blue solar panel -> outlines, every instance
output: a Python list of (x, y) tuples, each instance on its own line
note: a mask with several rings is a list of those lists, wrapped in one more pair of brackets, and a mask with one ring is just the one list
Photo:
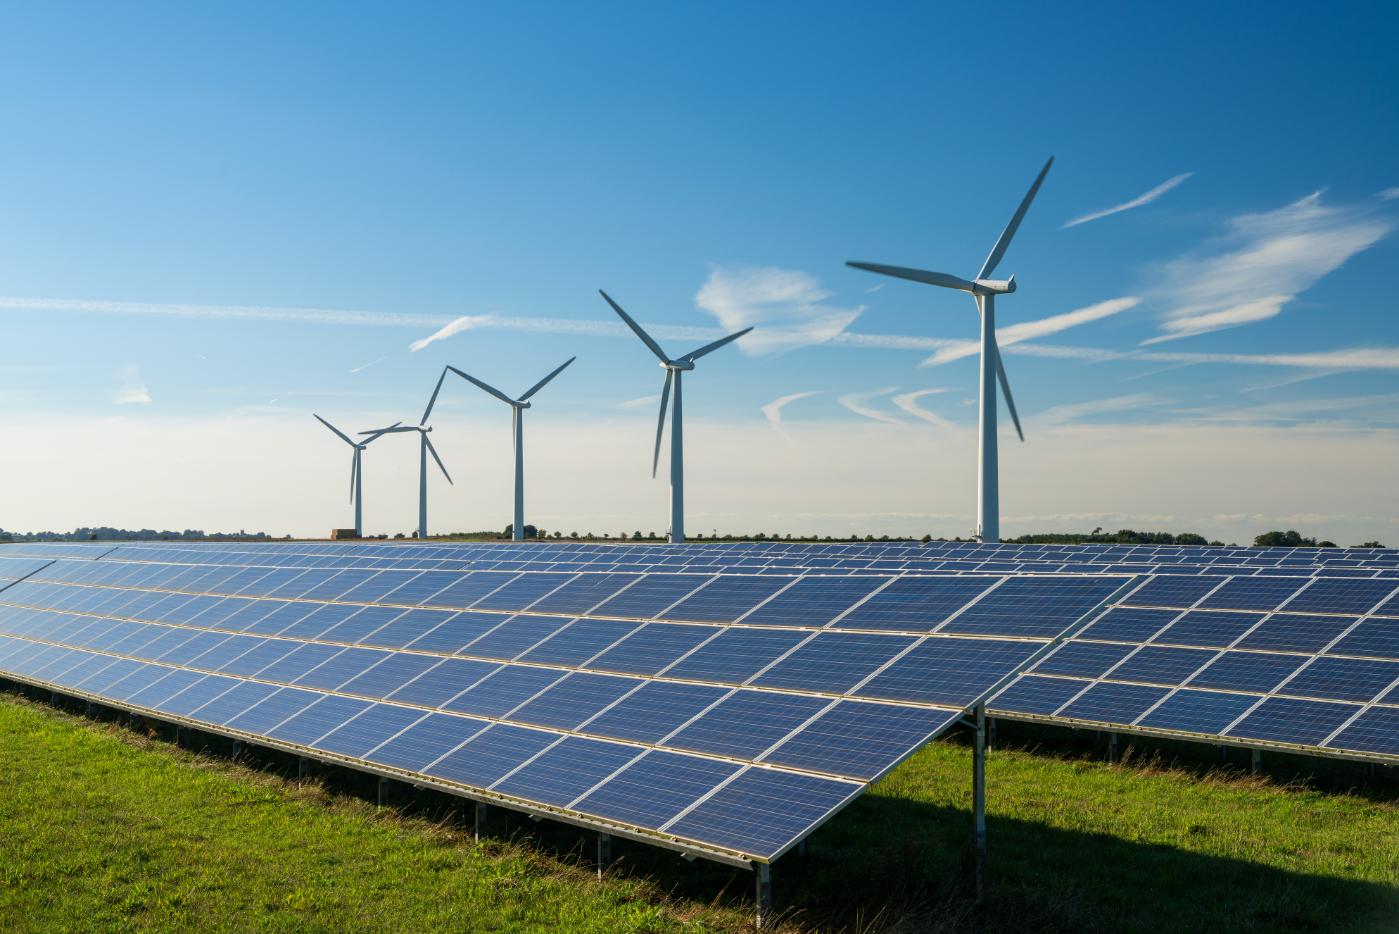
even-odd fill
[(887, 663), (914, 644), (915, 637), (836, 632), (820, 633), (755, 678), (753, 683), (761, 686), (818, 692), (844, 693), (868, 678)]
[(1318, 745), (1355, 714), (1360, 708), (1351, 704), (1327, 703), (1274, 697), (1267, 699), (1228, 732), (1229, 736), (1293, 744)]
[(1183, 689), (1172, 694), (1138, 721), (1141, 726), (1206, 734), (1218, 734), (1258, 702), (1257, 698), (1250, 695)]

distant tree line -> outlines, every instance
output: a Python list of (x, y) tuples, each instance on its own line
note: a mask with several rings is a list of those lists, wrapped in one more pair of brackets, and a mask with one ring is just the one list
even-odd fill
[(0, 529), (0, 542), (91, 541), (152, 541), (175, 540), (271, 540), (272, 537), (263, 532), (210, 533), (203, 530), (159, 531), (151, 529), (131, 530), (108, 527), (81, 527), (69, 532), (14, 532)]

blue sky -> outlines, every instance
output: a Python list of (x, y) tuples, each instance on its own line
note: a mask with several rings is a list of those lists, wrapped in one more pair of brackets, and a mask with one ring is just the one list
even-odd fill
[[(342, 451), (310, 411), (354, 429), (417, 415), (445, 362), (518, 393), (569, 355), (580, 357), (529, 413), (531, 517), (552, 528), (662, 528), (665, 493), (648, 466), (658, 369), (595, 293), (602, 286), (678, 353), (748, 323), (756, 333), (705, 361), (687, 387), (692, 529), (965, 534), (972, 524), (974, 451), (975, 313), (966, 297), (844, 268), (854, 258), (973, 274), (1046, 156), (1057, 161), (1001, 268), (1022, 286), (997, 306), (1006, 363), (1028, 436), (1004, 451), (1003, 532), (1123, 525), (1198, 529), (1231, 540), (1286, 522), (1339, 539), (1399, 541), (1394, 473), (1399, 457), (1399, 326), (1392, 297), (1399, 204), (1394, 7), (1356, 4), (1309, 11), (1266, 5), (1080, 6), (1000, 5), (993, 14), (919, 4), (847, 5), (777, 5), (143, 5), (140, 9), (61, 4), (11, 8), (0, 42), (5, 144), (0, 157), (0, 400), (9, 414), (12, 480), (0, 494), (0, 527), (23, 529), (98, 523), (317, 532), (344, 521)], [(437, 436), (458, 485), (434, 489), (434, 528), (479, 528), (507, 522), (508, 418), (503, 406), (460, 383), (445, 398)], [(367, 477), (366, 524), (383, 532), (411, 526), (413, 452), (385, 444)], [(459, 317), (458, 333), (409, 350)]]

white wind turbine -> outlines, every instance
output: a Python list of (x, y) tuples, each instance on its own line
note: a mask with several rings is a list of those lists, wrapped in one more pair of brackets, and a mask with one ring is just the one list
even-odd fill
[(655, 355), (666, 372), (661, 398), (653, 461), (653, 479), (657, 470), (660, 446), (664, 430), (667, 405), (673, 382), (674, 402), (671, 430), (670, 476), (671, 492), (671, 511), (669, 541), (673, 543), (684, 542), (683, 475), (683, 440), (681, 379), (683, 372), (693, 370), (697, 359), (735, 340), (751, 331), (750, 327), (729, 335), (675, 359), (669, 358), (657, 343), (603, 291), (599, 290), (602, 297)]
[(384, 428), (360, 433), (369, 436), (365, 444), (385, 434), (393, 433), (418, 432), (420, 436), (419, 511), (417, 537), (424, 540), (427, 536), (427, 458), (430, 453), (450, 485), (453, 481), (428, 436), (433, 429), (426, 425), (427, 412), (422, 420), (417, 426), (405, 426), (400, 423)]
[(497, 389), (453, 366), (446, 366), (433, 393), (423, 417), (424, 424), (430, 415), (448, 371), (452, 372), (506, 403), (512, 407), (512, 416), (514, 455), (514, 500), (512, 538), (516, 541), (524, 541), (524, 524), (523, 411), (531, 407), (530, 399), (577, 358), (571, 357), (535, 384), (517, 399), (513, 399)]
[[(353, 449), (352, 462), (352, 473), (350, 483), (350, 497), (355, 509), (354, 531), (357, 538), (363, 538), (362, 507), (362, 473), (361, 458), (363, 450), (379, 435), (359, 442), (353, 440), (319, 415), (314, 413), (314, 417)], [(396, 423), (394, 427), (402, 423)]]
[(999, 542), (998, 458), (996, 429), (997, 425), (995, 381), (999, 382), (1018, 435), (1023, 442), (1023, 435), (995, 337), (994, 296), (1016, 292), (1015, 276), (1005, 280), (988, 280), (1002, 258), (1054, 160), (1052, 155), (1042, 169), (994, 246), (974, 280), (969, 281), (952, 275), (909, 268), (860, 262), (847, 262), (850, 267), (970, 293), (976, 302), (981, 318), (978, 516), (977, 536), (984, 542)]

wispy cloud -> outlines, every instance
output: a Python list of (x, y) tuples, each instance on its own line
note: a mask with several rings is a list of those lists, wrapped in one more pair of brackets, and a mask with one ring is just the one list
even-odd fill
[(956, 427), (951, 421), (918, 405), (918, 400), (926, 396), (951, 392), (949, 388), (928, 388), (894, 396), (892, 400), (897, 407), (912, 416), (943, 428), (952, 429)]
[(752, 326), (756, 330), (738, 344), (748, 355), (759, 355), (827, 342), (839, 335), (862, 313), (864, 307), (844, 308), (823, 304), (833, 294), (821, 286), (817, 278), (803, 271), (766, 267), (728, 267), (712, 265), (708, 277), (695, 296), (696, 306), (716, 317), (725, 333)]
[(1385, 189), (1379, 193), (1379, 197), (1381, 200), (1388, 201), (1399, 199), (1399, 186), (1393, 186)]
[(888, 387), (880, 389), (843, 395), (838, 398), (839, 404), (854, 414), (879, 422), (900, 425), (905, 424), (898, 418), (888, 413), (869, 407), (866, 403), (870, 400), (885, 396), (897, 391), (897, 387)]
[(1181, 414), (1200, 421), (1236, 423), (1250, 425), (1322, 422), (1329, 425), (1335, 425), (1345, 413), (1372, 412), (1364, 421), (1368, 426), (1382, 422), (1392, 425), (1397, 418), (1394, 414), (1399, 393), (1369, 395), (1286, 400), (1276, 402), (1239, 406), (1200, 406), (1182, 410)]
[(1276, 210), (1233, 218), (1227, 236), (1165, 266), (1165, 281), (1158, 294), (1168, 305), (1162, 324), (1163, 333), (1142, 343), (1153, 344), (1265, 320), (1277, 316), (1285, 305), (1356, 254), (1370, 247), (1390, 232), (1393, 225), (1362, 207), (1333, 207), (1323, 204), (1319, 191)]
[(413, 342), (409, 345), (410, 352), (417, 352), (434, 343), (467, 331), (476, 329), (490, 324), (494, 319), (494, 315), (467, 315), (458, 317), (427, 337)]
[(1130, 200), (1114, 206), (1077, 217), (1065, 223), (1063, 229), (1069, 228), (1150, 204), (1175, 188), (1191, 177), (1193, 173), (1187, 172), (1172, 177), (1146, 192)]
[(141, 375), (139, 366), (135, 364), (129, 364), (121, 367), (117, 372), (118, 384), (111, 396), (113, 403), (120, 405), (151, 405), (152, 397)]
[(1328, 370), (1399, 370), (1399, 347), (1361, 347), (1303, 353), (1284, 353), (1262, 354), (1155, 351), (1135, 350), (1125, 351), (1079, 346), (1023, 343), (1001, 348), (1010, 354), (1056, 359), (1069, 359), (1096, 363), (1135, 360), (1186, 365), (1216, 364)]
[(803, 391), (782, 396), (762, 406), (761, 411), (771, 427), (786, 439), (787, 435), (782, 423), (782, 410), (789, 404), (818, 395), (822, 392), (818, 391)]
[(385, 355), (351, 369), (349, 372), (352, 374), (357, 374), (369, 368), (386, 359)]
[(1136, 393), (1077, 403), (1066, 404), (1052, 407), (1040, 412), (1036, 417), (1037, 422), (1048, 425), (1061, 425), (1079, 421), (1094, 416), (1121, 412), (1166, 404), (1170, 399), (1155, 393)]
[[(1018, 343), (1051, 335), (1090, 322), (1104, 319), (1128, 310), (1138, 305), (1142, 299), (1128, 296), (1108, 300), (1060, 314), (1040, 319), (1018, 323), (997, 329), (997, 343), (1003, 350)], [(978, 353), (980, 348), (979, 341), (965, 340), (945, 344), (921, 363), (925, 366), (940, 365)]]
[(867, 294), (872, 294), (881, 290), (885, 287), (886, 283), (880, 282), (868, 287), (863, 291)]

